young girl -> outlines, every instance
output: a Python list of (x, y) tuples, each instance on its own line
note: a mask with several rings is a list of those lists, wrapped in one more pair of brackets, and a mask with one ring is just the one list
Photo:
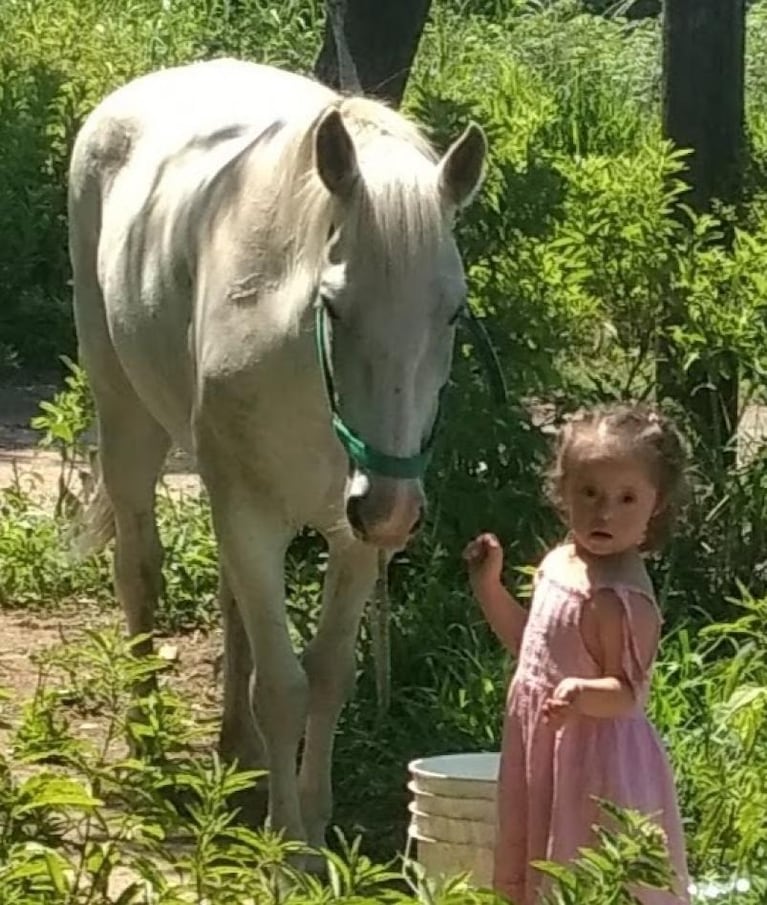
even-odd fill
[(635, 891), (643, 905), (677, 905), (688, 901), (685, 847), (672, 774), (662, 743), (643, 712), (662, 621), (640, 551), (656, 546), (670, 525), (683, 486), (684, 456), (681, 441), (671, 422), (645, 406), (619, 405), (576, 414), (561, 431), (550, 481), (550, 493), (570, 529), (568, 541), (546, 554), (536, 574), (531, 610), (522, 609), (501, 584), (503, 553), (498, 540), (491, 534), (480, 535), (465, 549), (472, 589), (496, 635), (518, 659), (507, 702), (499, 781), (499, 803), (494, 886), (516, 905), (535, 905), (544, 876), (529, 865), (532, 860), (570, 861), (578, 856), (578, 848), (594, 843), (591, 827), (603, 818), (592, 795), (655, 816), (664, 829), (677, 882), (674, 894), (645, 888)]

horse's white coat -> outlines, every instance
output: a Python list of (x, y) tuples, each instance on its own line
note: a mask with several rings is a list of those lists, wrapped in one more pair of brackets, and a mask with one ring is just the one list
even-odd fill
[[(354, 651), (361, 611), (375, 579), (377, 550), (404, 546), (424, 503), (421, 482), (352, 474), (332, 429), (313, 342), (313, 306), (319, 297), (332, 318), (331, 355), (342, 417), (368, 442), (392, 456), (418, 453), (434, 422), (439, 390), (448, 377), (453, 339), (452, 318), (465, 299), (463, 270), (450, 230), (455, 209), (467, 201), (480, 180), (485, 147), (481, 131), (471, 127), (440, 162), (411, 123), (374, 101), (341, 97), (313, 81), (276, 69), (226, 59), (158, 72), (138, 79), (106, 98), (86, 121), (75, 143), (70, 172), (70, 240), (78, 338), (97, 407), (101, 480), (89, 518), (92, 531), (116, 530), (115, 583), (132, 633), (151, 631), (162, 557), (154, 516), (155, 482), (172, 440), (194, 453), (209, 494), (221, 560), (221, 598), (225, 621), (226, 679), (222, 748), (245, 766), (268, 765), (271, 822), (293, 836), (321, 844), (331, 808), (331, 760), (334, 728), (355, 676)], [(304, 524), (320, 530), (330, 545), (318, 633), (298, 661), (289, 639), (284, 602), (284, 555), (292, 536)], [(306, 736), (299, 780), (296, 776), (297, 747)]]

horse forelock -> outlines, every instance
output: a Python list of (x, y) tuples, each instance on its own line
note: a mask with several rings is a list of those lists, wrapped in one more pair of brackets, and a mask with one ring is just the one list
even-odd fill
[[(393, 278), (434, 251), (448, 227), (437, 181), (437, 154), (419, 128), (405, 117), (376, 101), (359, 98), (339, 98), (314, 117), (309, 125), (293, 131), (287, 143), (279, 175), (281, 203), (279, 218), (287, 235), (293, 234), (295, 243), (295, 265), (316, 275), (322, 267), (323, 254), (330, 231), (344, 222), (347, 232), (371, 266)], [(355, 145), (360, 175), (350, 195), (342, 201), (332, 196), (320, 179), (315, 167), (313, 139), (316, 125), (330, 107), (338, 108)]]

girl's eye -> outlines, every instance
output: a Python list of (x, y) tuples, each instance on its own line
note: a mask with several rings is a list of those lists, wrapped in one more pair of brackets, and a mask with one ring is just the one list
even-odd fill
[(623, 495), (622, 500), (623, 504), (631, 504), (635, 502), (636, 498), (634, 494), (628, 493)]
[(582, 489), (582, 493), (586, 498), (591, 499), (595, 498), (596, 492), (593, 487), (585, 487)]

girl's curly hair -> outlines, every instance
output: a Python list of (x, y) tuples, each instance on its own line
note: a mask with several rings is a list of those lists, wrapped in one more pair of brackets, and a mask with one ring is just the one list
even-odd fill
[(658, 410), (646, 404), (617, 403), (580, 410), (568, 417), (558, 434), (553, 463), (547, 475), (547, 496), (560, 513), (564, 512), (563, 488), (573, 448), (580, 439), (598, 433), (602, 437), (619, 441), (646, 464), (657, 486), (661, 507), (649, 522), (643, 549), (648, 550), (658, 549), (667, 540), (679, 511), (687, 495), (687, 482), (686, 478), (687, 456), (682, 438), (674, 423)]

